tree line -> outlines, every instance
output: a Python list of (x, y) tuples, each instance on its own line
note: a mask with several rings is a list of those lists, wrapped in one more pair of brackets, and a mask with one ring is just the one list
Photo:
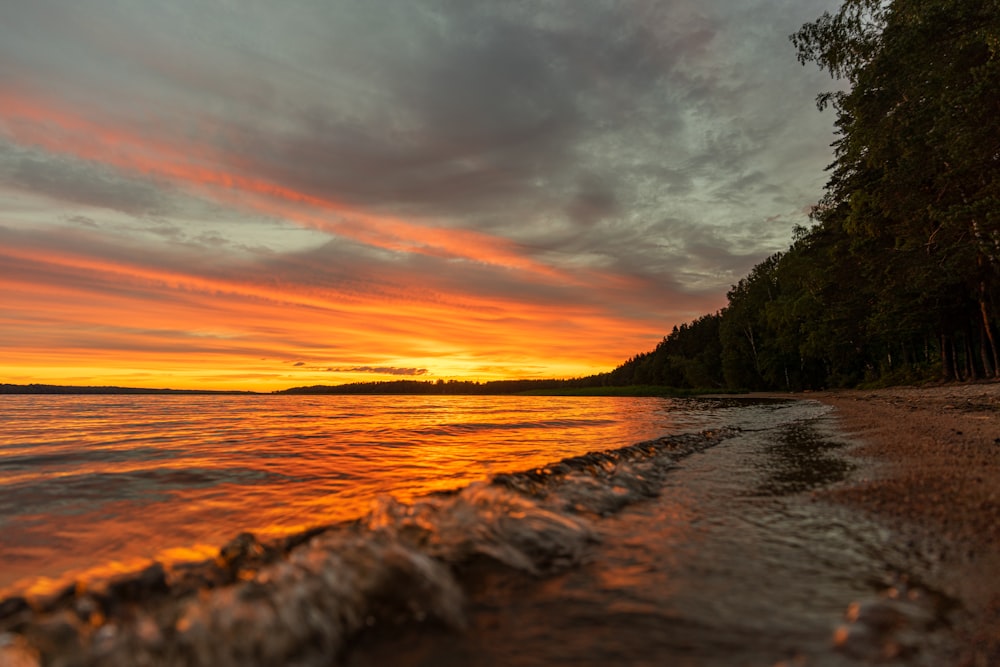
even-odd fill
[(997, 336), (1000, 297), (1000, 0), (846, 0), (836, 14), (826, 13), (790, 37), (802, 64), (815, 63), (848, 85), (846, 90), (818, 95), (817, 106), (836, 110), (837, 141), (824, 196), (813, 211), (811, 227), (795, 229), (792, 246), (758, 264), (729, 291), (726, 308), (676, 328), (652, 351), (635, 356), (606, 376), (607, 384), (663, 383), (671, 386), (728, 389), (792, 389), (903, 383), (929, 379), (962, 380), (1000, 377)]
[(340, 394), (347, 395), (501, 395), (550, 390), (557, 390), (578, 386), (588, 386), (587, 382), (600, 384), (599, 380), (587, 378), (572, 380), (544, 379), (524, 379), (485, 381), (451, 380), (422, 381), (418, 380), (398, 380), (348, 383), (337, 385), (317, 385), (289, 388), (274, 393), (306, 395)]

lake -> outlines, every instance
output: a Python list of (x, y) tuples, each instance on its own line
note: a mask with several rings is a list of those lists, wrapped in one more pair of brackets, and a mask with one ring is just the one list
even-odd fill
[[(0, 407), (0, 584), (8, 600), (0, 617), (0, 663), (42, 636), (43, 656), (80, 655), (68, 664), (483, 664), (845, 665), (884, 662), (895, 646), (910, 664), (931, 664), (947, 640), (944, 602), (922, 590), (896, 630), (843, 625), (851, 604), (886, 605), (915, 566), (883, 525), (837, 506), (814, 501), (812, 491), (849, 479), (855, 466), (841, 451), (846, 444), (826, 406), (810, 401), (582, 397), (190, 396), (4, 396)], [(78, 637), (64, 647), (51, 637)], [(52, 630), (54, 617), (71, 629)]]
[(618, 447), (678, 430), (695, 429), (708, 418), (704, 403), (632, 398), (340, 396), (3, 396), (0, 400), (0, 515), (0, 590), (25, 577), (54, 577), (92, 566), (126, 569), (152, 556), (168, 560), (203, 556), (243, 529), (267, 538), (280, 537), (315, 525), (359, 517), (379, 495), (390, 494), (405, 502), (429, 492), (458, 488), (493, 474), (532, 468), (589, 451)]

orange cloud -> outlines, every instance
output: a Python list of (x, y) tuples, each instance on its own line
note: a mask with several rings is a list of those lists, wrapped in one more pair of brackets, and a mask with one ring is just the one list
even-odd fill
[(0, 91), (0, 107), (7, 133), (18, 143), (109, 165), (121, 170), (159, 177), (194, 188), (228, 204), (250, 205), (257, 211), (274, 215), (383, 249), (422, 254), (441, 254), (530, 272), (544, 277), (573, 280), (571, 275), (523, 256), (516, 245), (509, 240), (473, 231), (416, 224), (391, 216), (375, 215), (343, 202), (314, 196), (271, 182), (227, 170), (226, 166), (236, 163), (235, 158), (199, 144), (186, 143), (173, 138), (168, 142), (126, 127), (110, 127), (60, 109), (37, 98)]
[[(138, 247), (134, 260), (106, 258), (82, 240), (78, 250), (59, 250), (27, 241), (0, 249), (0, 259), (9, 269), (0, 278), (0, 287), (7, 296), (0, 318), (0, 337), (9, 353), (0, 366), (0, 379), (13, 382), (40, 381), (158, 386), (272, 389), (300, 385), (377, 379), (369, 369), (427, 369), (426, 378), (571, 377), (607, 370), (635, 353), (652, 347), (666, 329), (649, 316), (625, 317), (618, 309), (646, 286), (631, 277), (593, 269), (569, 271), (539, 262), (510, 240), (474, 231), (422, 224), (366, 211), (350, 204), (302, 192), (238, 171), (235, 157), (174, 137), (158, 137), (126, 124), (113, 127), (48, 103), (43, 97), (0, 91), (0, 131), (16, 143), (161, 179), (242, 210), (270, 215), (404, 256), (425, 257), (438, 269), (455, 260), (489, 268), (495, 277), (510, 276), (518, 290), (482, 289), (438, 277), (430, 270), (419, 276), (388, 261), (380, 264), (375, 288), (304, 282), (262, 272), (261, 266), (187, 256), (159, 263)], [(552, 294), (584, 296), (599, 291), (612, 306), (600, 305), (601, 299), (555, 298)], [(534, 298), (531, 289), (555, 289), (547, 298)], [(696, 315), (706, 310), (699, 305), (689, 310)]]
[(71, 254), (8, 247), (0, 259), (13, 270), (0, 277), (0, 287), (8, 296), (0, 321), (0, 333), (10, 354), (0, 369), (7, 381), (72, 381), (94, 383), (270, 389), (306, 384), (371, 380), (374, 376), (358, 367), (427, 368), (427, 378), (472, 378), (484, 380), (515, 376), (575, 376), (605, 370), (656, 339), (648, 326), (618, 321), (594, 309), (575, 305), (556, 307), (462, 293), (437, 294), (428, 299), (405, 291), (365, 297), (328, 288), (271, 287), (248, 280), (217, 279)]

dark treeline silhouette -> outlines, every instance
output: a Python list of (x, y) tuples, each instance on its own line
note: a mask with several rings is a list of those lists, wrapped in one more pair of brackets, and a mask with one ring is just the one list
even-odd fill
[(848, 84), (850, 90), (819, 95), (818, 106), (836, 109), (838, 136), (825, 195), (813, 213), (813, 227), (796, 229), (791, 248), (760, 263), (728, 293), (729, 304), (720, 312), (675, 329), (651, 352), (636, 356), (609, 374), (613, 383), (665, 383), (678, 386), (759, 389), (799, 389), (866, 384), (894, 384), (933, 379), (949, 381), (998, 378), (998, 326), (1000, 269), (1000, 0), (847, 0), (836, 14), (826, 14), (791, 37), (802, 63), (814, 62)]
[(275, 393), (294, 394), (349, 394), (356, 395), (395, 394), (418, 395), (498, 395), (589, 387), (602, 385), (601, 376), (569, 380), (547, 379), (523, 379), (480, 382), (474, 381), (446, 380), (428, 381), (405, 380), (382, 381), (333, 385), (318, 385), (292, 388)]

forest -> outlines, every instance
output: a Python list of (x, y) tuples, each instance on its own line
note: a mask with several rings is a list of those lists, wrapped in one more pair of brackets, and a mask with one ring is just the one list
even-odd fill
[(762, 261), (729, 291), (724, 309), (673, 329), (653, 351), (635, 356), (603, 378), (610, 385), (654, 384), (707, 389), (789, 390), (898, 384), (932, 380), (957, 381), (1000, 377), (997, 343), (1000, 270), (1000, 0), (846, 0), (836, 14), (826, 13), (790, 37), (800, 63), (824, 68), (844, 89), (818, 95), (818, 108), (835, 110), (837, 137), (825, 193), (813, 211), (809, 228), (796, 228), (790, 248)]

